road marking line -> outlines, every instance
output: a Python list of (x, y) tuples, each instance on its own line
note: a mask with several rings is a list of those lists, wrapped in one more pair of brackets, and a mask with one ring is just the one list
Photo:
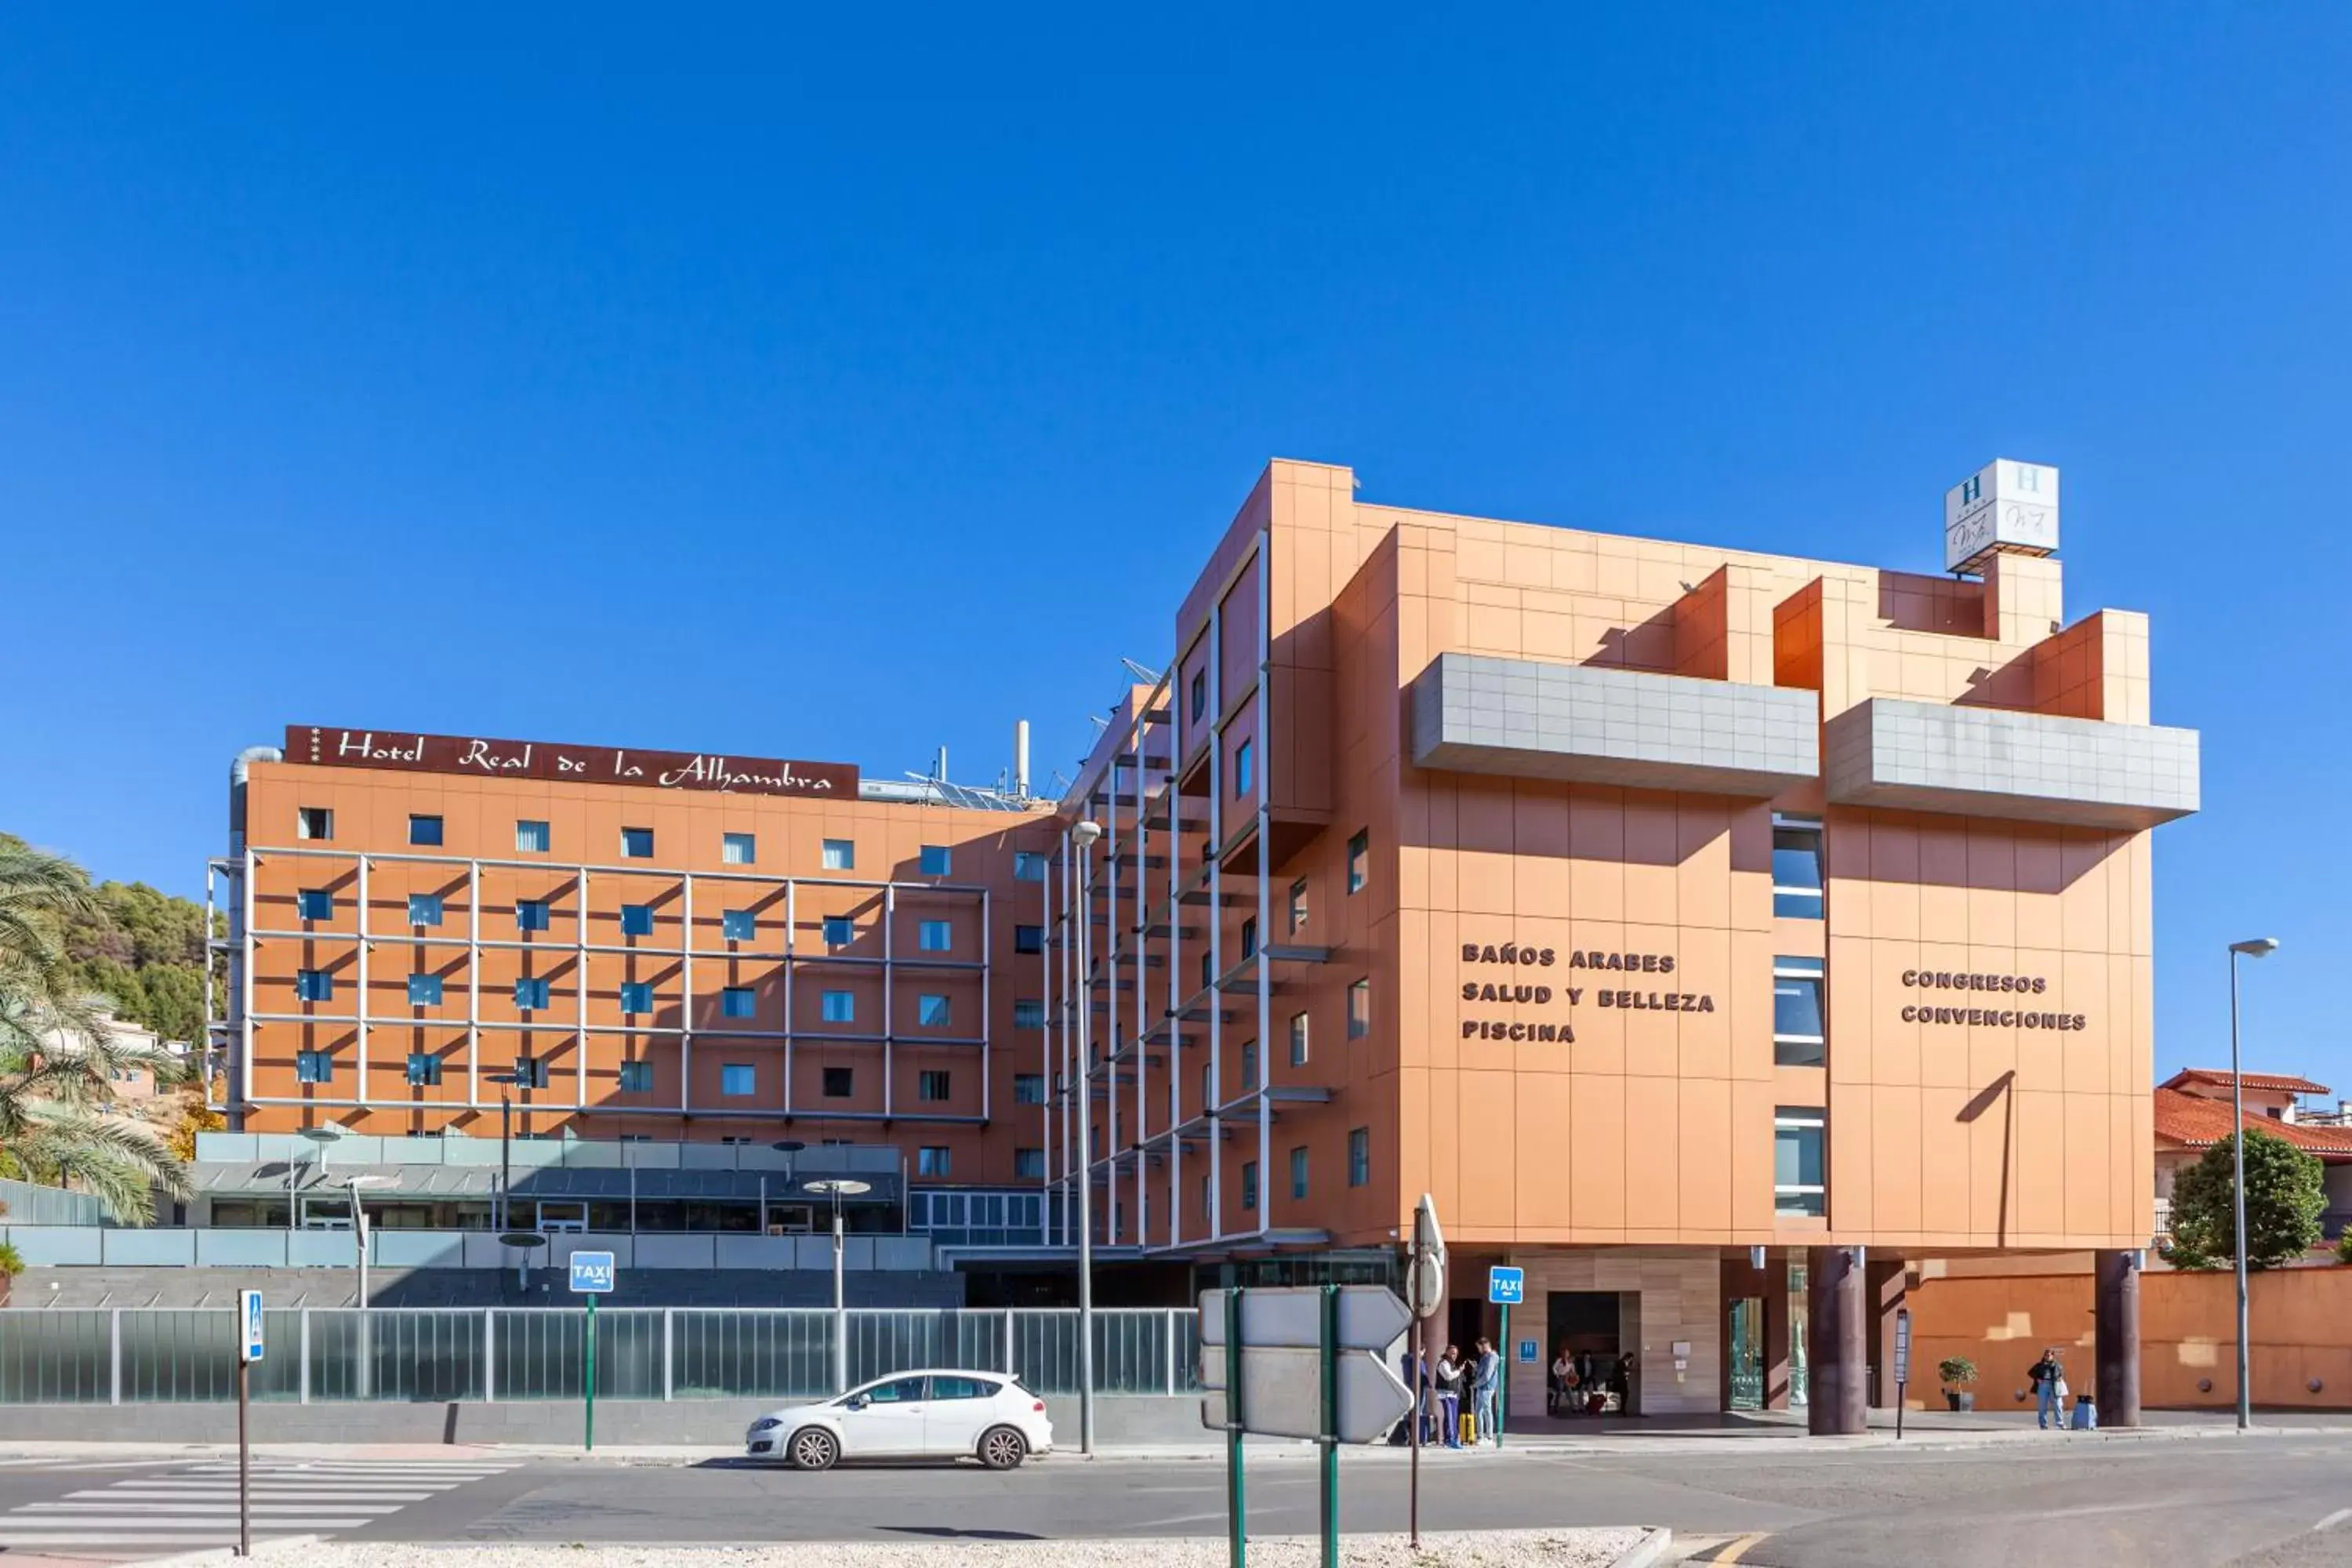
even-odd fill
[(2315, 1533), (2327, 1531), (2348, 1519), (2352, 1519), (2352, 1507), (2337, 1510), (2321, 1520), (2312, 1528)]
[[(257, 1518), (266, 1517), (282, 1521), (289, 1518), (316, 1519), (352, 1516), (364, 1520), (382, 1517), (398, 1511), (397, 1508), (385, 1509), (361, 1505), (331, 1505), (254, 1504), (250, 1511)], [(159, 1505), (141, 1518), (124, 1518), (120, 1521), (123, 1528), (143, 1528), (151, 1519), (185, 1523), (210, 1522), (221, 1516), (235, 1516), (240, 1511), (237, 1504), (185, 1505), (167, 1508)], [(7, 1516), (11, 1520), (32, 1521), (66, 1517), (114, 1519), (120, 1510), (91, 1504), (27, 1504)]]
[(1752, 1532), (1730, 1542), (1719, 1550), (1708, 1561), (1720, 1564), (1738, 1563), (1748, 1550), (1767, 1539), (1769, 1532)]

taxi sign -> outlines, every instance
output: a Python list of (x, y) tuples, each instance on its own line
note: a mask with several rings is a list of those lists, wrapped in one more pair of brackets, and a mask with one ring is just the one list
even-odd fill
[(574, 1251), (569, 1257), (569, 1284), (572, 1292), (588, 1294), (610, 1293), (614, 1290), (616, 1272), (614, 1254), (609, 1251)]

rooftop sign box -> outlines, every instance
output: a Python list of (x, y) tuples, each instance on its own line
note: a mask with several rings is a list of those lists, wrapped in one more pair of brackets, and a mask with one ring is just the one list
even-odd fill
[(2058, 548), (2059, 470), (2053, 467), (1998, 458), (1947, 492), (1945, 506), (1948, 572), (1978, 571), (1989, 556), (2003, 552), (2048, 556)]
[(289, 726), (284, 747), (286, 761), (307, 764), (597, 784), (615, 784), (688, 791), (856, 798), (859, 774), (855, 765), (468, 737), (325, 727)]

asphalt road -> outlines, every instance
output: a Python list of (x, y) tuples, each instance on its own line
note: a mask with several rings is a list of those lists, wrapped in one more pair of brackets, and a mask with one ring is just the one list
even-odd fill
[[(1424, 1466), (1421, 1522), (1428, 1530), (1572, 1524), (1668, 1524), (1705, 1559), (1793, 1568), (1896, 1563), (1921, 1568), (1980, 1568), (2033, 1562), (2291, 1568), (2352, 1563), (2352, 1436), (2284, 1432), (2254, 1436), (2105, 1442), (2061, 1437), (1969, 1449), (1772, 1453), (1770, 1444), (1727, 1442), (1720, 1451), (1445, 1456)], [(820, 1476), (722, 1462), (695, 1467), (559, 1458), (512, 1465), (424, 1461), (413, 1468), (289, 1462), (271, 1474), (282, 1521), (356, 1510), (320, 1532), (346, 1540), (639, 1542), (1029, 1538), (1220, 1533), (1225, 1526), (1223, 1465), (1199, 1458), (1082, 1462), (1065, 1456), (999, 1476), (971, 1467), (845, 1468)], [(0, 1567), (30, 1554), (124, 1558), (152, 1536), (157, 1550), (184, 1550), (169, 1519), (179, 1497), (216, 1496), (222, 1470), (183, 1463), (0, 1468)], [(1306, 1533), (1316, 1523), (1316, 1467), (1302, 1457), (1252, 1454), (1248, 1479), (1250, 1526), (1257, 1533)], [(1342, 1468), (1344, 1528), (1396, 1531), (1406, 1525), (1405, 1468), (1394, 1456), (1350, 1453)]]

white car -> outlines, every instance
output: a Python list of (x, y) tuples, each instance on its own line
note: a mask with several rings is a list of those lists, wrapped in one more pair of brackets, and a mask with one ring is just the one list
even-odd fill
[(745, 1434), (746, 1455), (756, 1459), (782, 1458), (799, 1469), (824, 1470), (842, 1458), (973, 1457), (990, 1469), (1015, 1468), (1030, 1455), (1050, 1452), (1053, 1434), (1045, 1402), (1007, 1373), (961, 1370), (927, 1370), (898, 1373), (860, 1386), (836, 1398), (779, 1409), (754, 1421)]

